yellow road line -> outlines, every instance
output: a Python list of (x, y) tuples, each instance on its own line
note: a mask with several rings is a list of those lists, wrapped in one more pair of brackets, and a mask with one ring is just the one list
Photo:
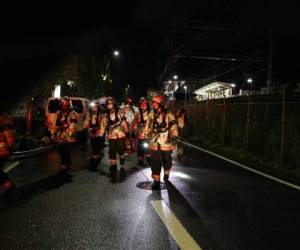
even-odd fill
[(150, 202), (153, 207), (163, 222), (166, 226), (169, 232), (177, 243), (180, 248), (180, 249), (185, 250), (185, 249), (190, 250), (201, 250), (201, 248), (190, 235), (182, 225), (180, 222), (173, 213), (164, 202), (163, 200), (156, 200)]

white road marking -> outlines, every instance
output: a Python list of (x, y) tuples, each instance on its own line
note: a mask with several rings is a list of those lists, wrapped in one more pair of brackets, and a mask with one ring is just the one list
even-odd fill
[(20, 161), (16, 161), (14, 162), (8, 166), (4, 168), (3, 172), (4, 171), (6, 173), (8, 173), (9, 172), (21, 163)]
[(300, 190), (300, 186), (288, 182), (275, 177), (259, 171), (245, 165), (232, 160), (217, 154), (202, 148), (194, 145), (190, 143), (180, 140), (178, 140), (182, 143), (193, 148), (197, 149), (206, 153), (214, 156), (221, 159), (238, 166), (249, 171), (267, 178), (272, 180), (290, 187), (295, 189)]

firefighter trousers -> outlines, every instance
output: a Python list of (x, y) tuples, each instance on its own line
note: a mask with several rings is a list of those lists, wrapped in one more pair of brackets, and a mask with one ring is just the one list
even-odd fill
[(62, 142), (58, 147), (58, 152), (60, 156), (61, 160), (61, 165), (64, 166), (70, 166), (71, 164), (71, 148), (72, 144), (68, 142)]
[(103, 137), (101, 137), (97, 136), (99, 137), (94, 137), (90, 139), (92, 150), (92, 156), (99, 156), (99, 158), (104, 148), (105, 138)]
[(109, 159), (111, 160), (115, 160), (117, 159), (117, 155), (118, 153), (120, 157), (124, 157), (125, 149), (125, 138), (120, 138), (116, 139), (109, 139)]
[(159, 181), (160, 179), (160, 175), (162, 167), (163, 167), (165, 173), (169, 173), (172, 166), (172, 155), (171, 157), (172, 151), (150, 150), (151, 158), (151, 164), (152, 176), (154, 180)]

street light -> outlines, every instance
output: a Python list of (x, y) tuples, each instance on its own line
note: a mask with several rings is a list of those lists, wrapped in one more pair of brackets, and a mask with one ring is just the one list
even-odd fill
[(67, 85), (71, 87), (73, 87), (75, 84), (75, 82), (71, 80), (68, 80)]
[(247, 84), (248, 82), (251, 86), (251, 91), (252, 93), (252, 89), (253, 79), (252, 78), (248, 78), (247, 80)]
[(173, 77), (174, 80), (177, 80), (178, 78), (177, 74), (176, 76), (175, 74)]
[(185, 84), (183, 87), (185, 91), (185, 108), (187, 104), (187, 87)]
[(118, 57), (120, 54), (118, 50), (115, 50), (113, 53), (115, 57)]
[(232, 83), (233, 84), (230, 84), (233, 89), (233, 91), (235, 94), (235, 90), (236, 84)]

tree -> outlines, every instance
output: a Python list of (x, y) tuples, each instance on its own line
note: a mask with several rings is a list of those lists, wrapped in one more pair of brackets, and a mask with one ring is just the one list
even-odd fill
[(112, 89), (112, 80), (110, 63), (110, 59), (106, 55), (98, 56), (94, 54), (86, 56), (80, 58), (80, 62), (77, 69), (77, 76), (76, 87), (79, 95), (87, 97), (91, 99), (99, 98), (100, 96), (104, 96), (110, 93)]

